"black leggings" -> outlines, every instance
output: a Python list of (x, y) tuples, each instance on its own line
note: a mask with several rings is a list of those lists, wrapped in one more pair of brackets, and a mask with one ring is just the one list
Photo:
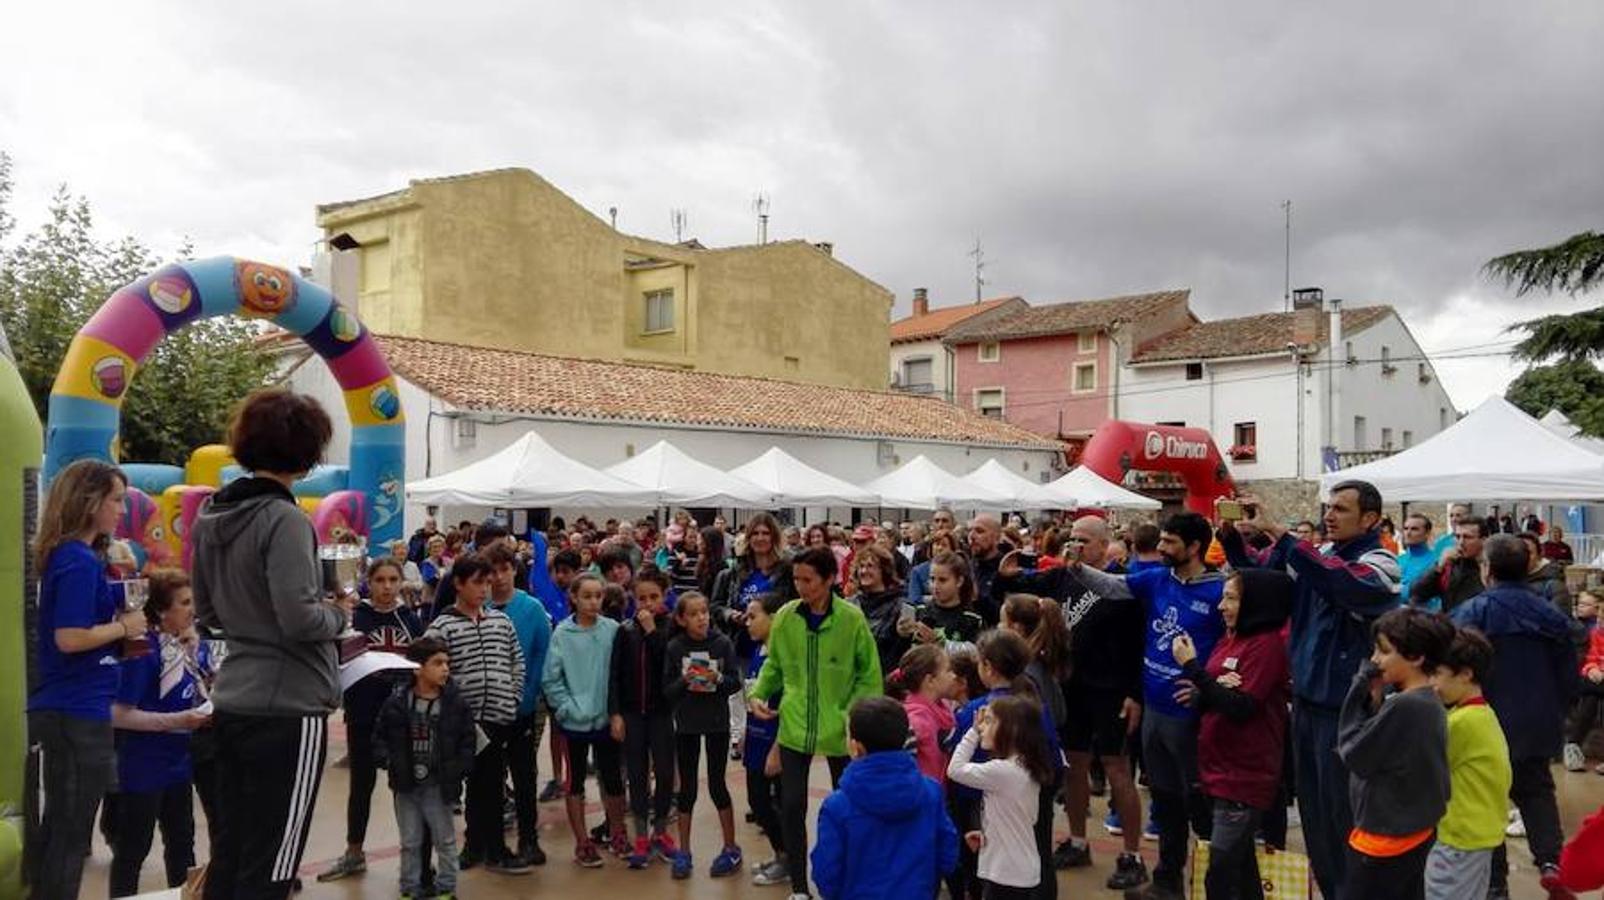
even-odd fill
[(624, 756), (628, 781), (630, 810), (635, 820), (638, 834), (644, 834), (648, 823), (648, 805), (651, 809), (650, 827), (655, 831), (664, 830), (674, 794), (673, 784), (676, 762), (674, 729), (669, 713), (663, 711), (646, 714), (625, 713), (625, 733)]
[(763, 830), (777, 858), (785, 854), (785, 848), (779, 810), (782, 806), (781, 787), (781, 777), (768, 777), (761, 768), (757, 769), (746, 767), (745, 772), (748, 801), (756, 824)]
[[(787, 860), (793, 893), (808, 894), (807, 865), (808, 844), (806, 822), (808, 779), (813, 755), (800, 752), (782, 746), (780, 752), (782, 768), (782, 829), (787, 850)], [(849, 760), (846, 756), (826, 756), (830, 773), (832, 788), (836, 788)]]
[(187, 781), (158, 792), (116, 794), (114, 822), (113, 856), (110, 875), (110, 896), (121, 897), (138, 894), (141, 869), (153, 842), (154, 833), (159, 823), (162, 835), (166, 882), (169, 888), (183, 886), (189, 870), (195, 864), (192, 785)]
[(1052, 858), (1053, 818), (1054, 802), (1058, 792), (1058, 783), (1061, 779), (1061, 774), (1054, 784), (1042, 786), (1039, 790), (1037, 820), (1034, 827), (1034, 835), (1040, 862), (1041, 879), (1032, 893), (1039, 900), (1056, 900), (1058, 893), (1055, 867)]
[(569, 796), (583, 798), (585, 781), (588, 773), (587, 762), (594, 747), (594, 763), (604, 796), (619, 796), (624, 793), (623, 778), (620, 768), (620, 747), (607, 732), (565, 732), (569, 773), (566, 787)]
[(953, 900), (980, 900), (983, 886), (977, 875), (978, 855), (963, 838), (968, 831), (980, 830), (980, 797), (965, 790), (955, 789), (953, 785), (949, 785), (948, 810), (960, 837), (958, 862), (953, 871), (946, 879), (949, 897)]
[(376, 721), (347, 720), (349, 789), (347, 803), (347, 844), (357, 846), (364, 845), (370, 818), (372, 795), (376, 787), (377, 771), (372, 748)]
[(699, 760), (702, 744), (706, 744), (708, 793), (717, 810), (730, 809), (732, 804), (726, 781), (726, 767), (731, 736), (727, 731), (706, 734), (678, 734), (676, 738), (680, 791), (678, 797), (678, 810), (681, 815), (690, 815), (697, 797)]

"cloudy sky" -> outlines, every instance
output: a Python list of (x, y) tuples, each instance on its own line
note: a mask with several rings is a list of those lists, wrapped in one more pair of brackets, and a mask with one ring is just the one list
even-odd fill
[[(1349, 301), (1394, 303), (1430, 352), (1497, 349), (1507, 323), (1538, 313), (1582, 308), (1572, 297), (1515, 300), (1477, 275), (1488, 256), (1604, 226), (1604, 5), (1596, 2), (1059, 2), (427, 3), (93, 4), (56, 0), (12, 8), (0, 33), (0, 147), (15, 158), (20, 227), (36, 225), (51, 191), (63, 181), (93, 201), (107, 236), (130, 233), (165, 251), (189, 236), (201, 251), (304, 263), (316, 238), (314, 204), (392, 190), (410, 179), (509, 165), (534, 168), (601, 216), (616, 205), (622, 229), (668, 239), (671, 208), (687, 210), (690, 235), (712, 245), (754, 240), (753, 195), (771, 198), (771, 236), (835, 241), (838, 256), (898, 294), (898, 315), (921, 285), (939, 306), (973, 299), (972, 243), (979, 237), (988, 259), (986, 293), (1050, 301), (1185, 286), (1205, 318), (1279, 309), (1283, 282), (1283, 199), (1294, 201), (1293, 279)], [(1461, 408), (1501, 389), (1515, 371), (1501, 356), (1439, 361), (1439, 370)]]

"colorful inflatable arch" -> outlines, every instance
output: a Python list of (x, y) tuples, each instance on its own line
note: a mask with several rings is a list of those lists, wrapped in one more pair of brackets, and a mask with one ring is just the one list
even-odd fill
[[(352, 427), (348, 487), (367, 496), (367, 532), (375, 544), (402, 538), (401, 502), (404, 479), (404, 419), (396, 381), (370, 333), (324, 289), (280, 268), (227, 256), (165, 267), (116, 291), (73, 339), (55, 382), (49, 404), (43, 476), (47, 484), (62, 467), (85, 457), (117, 462), (120, 406), (138, 366), (163, 337), (200, 318), (230, 314), (267, 319), (299, 337), (324, 359), (343, 392)], [(210, 468), (220, 468), (220, 460), (213, 459)]]
[(1210, 434), (1204, 429), (1142, 424), (1111, 419), (1099, 427), (1082, 451), (1080, 462), (1099, 475), (1118, 484), (1130, 470), (1171, 472), (1180, 477), (1187, 488), (1185, 504), (1188, 509), (1213, 519), (1215, 499), (1234, 495), (1235, 488), (1228, 469)]

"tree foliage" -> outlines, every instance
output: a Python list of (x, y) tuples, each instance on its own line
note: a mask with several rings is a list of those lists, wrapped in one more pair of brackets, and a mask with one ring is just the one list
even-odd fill
[(1534, 417), (1540, 417), (1557, 408), (1587, 435), (1604, 438), (1604, 373), (1589, 360), (1573, 359), (1554, 364), (1529, 368), (1510, 385), (1506, 392), (1506, 399)]
[[(1514, 288), (1517, 297), (1535, 291), (1551, 292), (1561, 291), (1576, 295), (1588, 292), (1604, 282), (1604, 234), (1581, 232), (1553, 246), (1509, 253), (1490, 260), (1483, 267), (1484, 273)], [(1540, 362), (1550, 359), (1583, 360), (1604, 356), (1604, 308), (1596, 308), (1573, 314), (1548, 316), (1511, 326), (1510, 331), (1523, 331), (1528, 335), (1513, 348), (1512, 354), (1517, 361)]]
[[(10, 159), (0, 152), (0, 323), (6, 331), (19, 369), (42, 421), (47, 417), (49, 395), (59, 367), (76, 332), (117, 288), (160, 266), (164, 261), (132, 236), (108, 242), (96, 238), (90, 203), (61, 186), (52, 199), (45, 222), (13, 244), (8, 240), (15, 223), (8, 210), (12, 184)], [(266, 382), (273, 368), (269, 359), (253, 350), (254, 326), (248, 321), (222, 317), (198, 321), (160, 342), (143, 363), (124, 400), (121, 439), (124, 459), (182, 464), (195, 447), (220, 440), (230, 409), (242, 395)], [(190, 256), (185, 246), (179, 258)]]

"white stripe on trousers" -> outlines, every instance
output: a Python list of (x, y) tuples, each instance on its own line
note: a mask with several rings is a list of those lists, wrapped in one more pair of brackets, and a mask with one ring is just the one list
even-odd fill
[(272, 876), (274, 882), (290, 881), (294, 876), (296, 864), (303, 848), (303, 834), (320, 775), (318, 770), (324, 736), (323, 721), (320, 717), (304, 717), (301, 721), (301, 730), (293, 785), (290, 794), (284, 834), (275, 860)]

